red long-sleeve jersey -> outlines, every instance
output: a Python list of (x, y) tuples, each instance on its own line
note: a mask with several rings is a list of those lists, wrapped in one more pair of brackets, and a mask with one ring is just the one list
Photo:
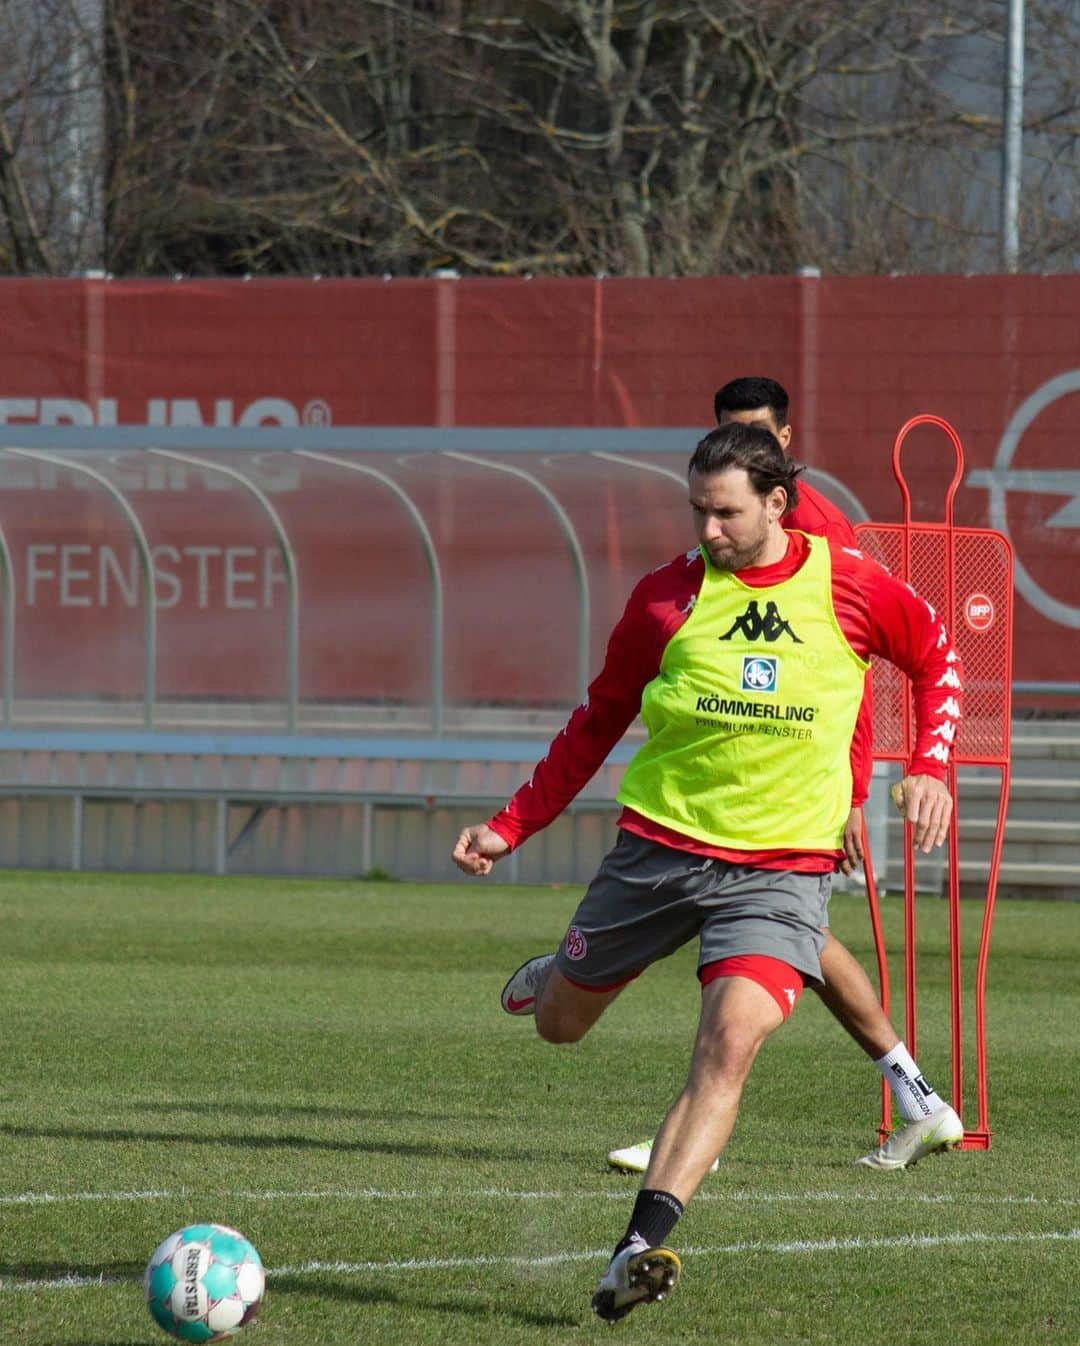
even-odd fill
[[(656, 569), (639, 582), (609, 640), (603, 668), (528, 780), (489, 824), (513, 848), (550, 823), (582, 789), (638, 715), (645, 686), (658, 675), (664, 649), (693, 608), (705, 571), (705, 562), (697, 548)], [(910, 772), (943, 779), (962, 708), (962, 668), (946, 629), (929, 604), (860, 551), (830, 541), (833, 610), (845, 638), (860, 657), (881, 656), (898, 666), (912, 681), (917, 732)], [(765, 847), (750, 852), (717, 848), (671, 831), (625, 807), (618, 825), (663, 844), (748, 865), (826, 873), (834, 868), (840, 851), (794, 852)], [(739, 571), (738, 579), (753, 588), (778, 584), (794, 575), (808, 556), (809, 544), (803, 533), (789, 532), (786, 556), (776, 564)], [(852, 777), (869, 776), (870, 738), (856, 734), (852, 747)]]
[(797, 503), (783, 515), (782, 523), (786, 530), (796, 530), (824, 537), (843, 546), (855, 546), (856, 542), (854, 528), (842, 511), (820, 492), (800, 478), (797, 487)]

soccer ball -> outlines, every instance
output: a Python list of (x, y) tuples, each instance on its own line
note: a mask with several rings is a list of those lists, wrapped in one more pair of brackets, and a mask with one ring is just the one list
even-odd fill
[(218, 1342), (232, 1336), (255, 1318), (264, 1292), (265, 1272), (259, 1255), (251, 1243), (235, 1229), (219, 1224), (201, 1224), (184, 1227), (159, 1243), (145, 1269), (144, 1284), (149, 1311), (160, 1327), (181, 1340), (199, 1343)]

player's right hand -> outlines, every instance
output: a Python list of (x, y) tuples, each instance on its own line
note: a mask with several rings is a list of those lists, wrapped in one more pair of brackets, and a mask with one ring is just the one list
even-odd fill
[(460, 834), (452, 853), (453, 862), (465, 873), (471, 876), (483, 876), (491, 872), (494, 862), (510, 850), (509, 844), (487, 824), (467, 826)]

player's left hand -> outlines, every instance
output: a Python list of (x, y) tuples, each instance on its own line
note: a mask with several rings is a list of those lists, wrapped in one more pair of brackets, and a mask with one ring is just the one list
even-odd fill
[(845, 875), (850, 875), (863, 866), (864, 856), (862, 837), (863, 825), (863, 813), (861, 807), (853, 807), (844, 829), (842, 845), (844, 854), (838, 863), (839, 871)]
[(909, 775), (893, 786), (891, 792), (894, 804), (900, 813), (913, 827), (913, 842), (915, 849), (927, 854), (946, 840), (952, 812), (952, 798), (946, 783), (926, 775)]

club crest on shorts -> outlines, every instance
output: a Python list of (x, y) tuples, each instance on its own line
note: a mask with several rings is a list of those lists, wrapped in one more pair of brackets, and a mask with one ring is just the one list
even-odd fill
[(587, 942), (583, 934), (577, 926), (571, 926), (568, 930), (564, 940), (564, 948), (567, 958), (573, 961), (579, 961), (585, 957), (587, 950)]
[(773, 656), (744, 655), (742, 662), (742, 673), (741, 688), (744, 692), (763, 693), (775, 692), (777, 687), (778, 667), (779, 659)]

